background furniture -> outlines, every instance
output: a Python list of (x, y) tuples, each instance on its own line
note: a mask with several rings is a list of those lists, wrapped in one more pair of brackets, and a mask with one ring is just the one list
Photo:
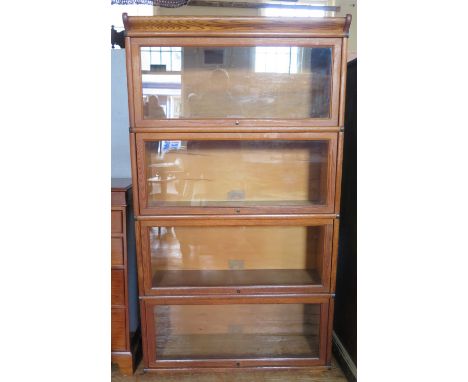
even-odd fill
[(338, 245), (347, 42), (351, 17), (318, 19), (300, 18), (129, 17), (124, 13), (133, 186), (144, 365), (147, 371), (181, 368), (323, 367), (330, 365)]
[(133, 374), (134, 369), (137, 365), (137, 357), (141, 335), (138, 323), (138, 305), (136, 283), (136, 263), (135, 250), (134, 223), (132, 207), (132, 199), (131, 180), (122, 178), (112, 178), (111, 200), (112, 204), (111, 213), (111, 299), (112, 308), (111, 317), (111, 341), (112, 361), (118, 364), (122, 374)]

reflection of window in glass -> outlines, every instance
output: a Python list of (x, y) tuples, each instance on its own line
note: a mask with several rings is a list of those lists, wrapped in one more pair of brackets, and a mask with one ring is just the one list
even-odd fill
[(255, 47), (255, 72), (272, 73), (298, 73), (300, 70), (299, 65), (300, 61), (298, 59), (298, 47)]
[(207, 65), (223, 65), (224, 63), (224, 55), (225, 49), (204, 49), (204, 64)]
[(177, 72), (181, 72), (181, 47), (146, 47), (141, 49), (141, 68), (143, 71), (172, 72), (176, 71)]
[(159, 105), (164, 112), (164, 115), (158, 114), (151, 114), (148, 108), (145, 109), (145, 116), (151, 119), (160, 119), (177, 117), (180, 115), (181, 101), (181, 79), (182, 57), (182, 47), (141, 47), (141, 54), (142, 83), (144, 104), (147, 106), (150, 96), (157, 96)]

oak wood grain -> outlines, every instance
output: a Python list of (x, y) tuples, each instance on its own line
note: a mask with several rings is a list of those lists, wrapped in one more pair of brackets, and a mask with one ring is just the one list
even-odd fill
[(123, 224), (124, 226), (123, 218), (123, 214), (122, 210), (118, 209), (113, 209), (111, 212), (111, 230), (112, 234), (116, 234), (123, 233)]
[(330, 293), (335, 293), (336, 287), (336, 275), (338, 259), (339, 232), (339, 219), (335, 219), (333, 226), (334, 226), (333, 231), (333, 246), (331, 262), (331, 274), (330, 289)]
[(329, 305), (328, 318), (328, 322), (326, 323), (327, 331), (327, 341), (325, 347), (326, 345), (326, 364), (329, 365), (331, 364), (332, 352), (332, 335), (333, 329), (334, 309), (334, 305), (335, 301), (333, 297), (332, 299), (331, 297)]
[(294, 18), (286, 17), (278, 18), (256, 17), (212, 17), (202, 16), (198, 17), (190, 16), (130, 16), (123, 14), (126, 36), (131, 37), (185, 36), (208, 36), (212, 37), (231, 36), (243, 37), (266, 36), (313, 37), (342, 37), (348, 35), (350, 21), (349, 17), (333, 18)]
[(135, 113), (134, 106), (135, 102), (134, 97), (134, 83), (132, 63), (134, 59), (132, 52), (131, 38), (125, 36), (125, 42), (126, 64), (126, 75), (127, 79), (128, 99), (129, 125), (131, 127), (135, 126)]
[(341, 62), (341, 69), (340, 88), (340, 92), (339, 99), (340, 97), (339, 108), (340, 108), (339, 113), (339, 126), (344, 126), (345, 104), (346, 92), (347, 60), (348, 38), (343, 38), (341, 55), (342, 53)]
[(124, 265), (124, 241), (123, 237), (112, 237), (111, 240), (111, 265), (114, 266), (120, 265)]
[(111, 269), (111, 303), (113, 306), (117, 305), (126, 307), (126, 291), (125, 274), (125, 270), (117, 269)]
[(132, 376), (132, 375), (134, 371), (134, 367), (133, 356), (131, 352), (113, 352), (111, 356), (111, 362), (118, 364), (120, 370), (120, 374), (124, 375), (125, 376)]
[(132, 178), (132, 191), (133, 199), (132, 197), (133, 205), (133, 211), (135, 215), (140, 215), (140, 198), (138, 178), (137, 161), (136, 138), (136, 134), (130, 132), (129, 136), (130, 140), (130, 159)]
[(334, 199), (335, 213), (339, 215), (341, 203), (341, 195), (342, 187), (341, 189), (342, 177), (343, 155), (344, 137), (344, 133), (340, 132), (338, 135), (337, 156), (336, 169), (336, 177), (335, 188)]
[(126, 315), (126, 308), (112, 308), (111, 315), (111, 349), (114, 351), (129, 351), (126, 335), (126, 331), (128, 331), (128, 327)]

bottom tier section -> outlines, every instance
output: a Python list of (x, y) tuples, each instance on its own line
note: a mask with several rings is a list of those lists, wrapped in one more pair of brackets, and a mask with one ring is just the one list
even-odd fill
[(214, 367), (308, 366), (326, 365), (326, 358), (328, 342), (329, 309), (330, 299), (328, 295), (306, 296), (264, 296), (168, 297), (145, 298), (141, 307), (144, 311), (146, 333), (145, 356), (146, 366), (150, 368)]

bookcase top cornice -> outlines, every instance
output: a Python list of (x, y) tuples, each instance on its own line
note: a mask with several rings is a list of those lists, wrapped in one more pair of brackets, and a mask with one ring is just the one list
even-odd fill
[(192, 37), (292, 37), (348, 37), (351, 20), (351, 14), (344, 17), (314, 18), (266, 17), (216, 17), (204, 16), (200, 17), (188, 16), (129, 16), (124, 12), (123, 17), (126, 36), (131, 37)]

